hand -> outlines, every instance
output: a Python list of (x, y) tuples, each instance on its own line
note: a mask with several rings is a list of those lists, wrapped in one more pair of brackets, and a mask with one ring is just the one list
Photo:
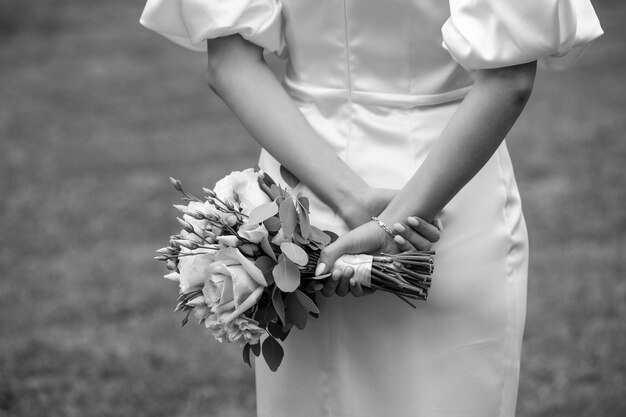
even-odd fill
[[(361, 226), (341, 236), (333, 243), (325, 248), (321, 253), (315, 275), (321, 275), (330, 271), (339, 257), (345, 254), (363, 254), (395, 253), (399, 252), (399, 248), (390, 235), (374, 222), (370, 221)], [(333, 270), (330, 278), (325, 280), (324, 287), (321, 291), (323, 295), (328, 296), (335, 294), (342, 296), (346, 296), (349, 292), (356, 296), (360, 296), (371, 293), (370, 289), (362, 287), (350, 277), (355, 273), (350, 266), (343, 271)]]
[[(316, 274), (320, 275), (329, 270), (328, 265), (334, 265), (336, 259), (345, 254), (369, 253), (373, 254), (423, 250), (430, 250), (432, 244), (438, 241), (441, 235), (442, 227), (441, 221), (437, 219), (435, 225), (427, 222), (417, 217), (409, 217), (405, 223), (394, 223), (393, 228), (398, 234), (392, 240), (390, 235), (374, 222), (370, 222), (338, 238), (336, 242), (330, 245), (322, 251)], [(344, 296), (350, 293), (355, 296), (370, 294), (372, 290), (362, 287), (352, 279), (354, 271), (349, 267), (342, 271), (334, 269), (330, 277), (324, 281), (324, 286), (321, 290), (322, 294), (328, 297), (334, 294)]]
[(436, 219), (433, 224), (427, 222), (420, 218), (414, 216), (408, 218), (406, 223), (395, 223), (392, 228), (397, 234), (394, 241), (402, 251), (427, 251), (431, 249), (432, 245), (440, 239), (443, 227), (440, 220)]
[(367, 189), (356, 190), (349, 203), (343, 205), (340, 209), (340, 215), (346, 224), (352, 229), (362, 225), (370, 221), (372, 216), (377, 216), (386, 208), (389, 203), (397, 194), (398, 190), (382, 188), (365, 188)]

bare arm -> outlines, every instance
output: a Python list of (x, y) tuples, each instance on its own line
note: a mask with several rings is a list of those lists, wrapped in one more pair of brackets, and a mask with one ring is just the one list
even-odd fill
[[(364, 196), (375, 196), (367, 184), (338, 157), (334, 151), (314, 130), (293, 103), (264, 61), (261, 48), (245, 40), (238, 35), (208, 40), (208, 84), (230, 108), (259, 144), (302, 181), (325, 203), (338, 213), (353, 227), (368, 221), (370, 216), (380, 213), (393, 196), (388, 194), (386, 201), (378, 203), (379, 207), (364, 207), (375, 203), (362, 201)], [(367, 213), (373, 209), (376, 213)]]
[(386, 222), (392, 223), (402, 221), (412, 214), (430, 221), (487, 162), (499, 146), (523, 110), (531, 94), (536, 68), (536, 61), (526, 64), (510, 67), (476, 71), (474, 86), (449, 122), (424, 162), (404, 188), (379, 217)]
[[(494, 153), (519, 116), (531, 94), (536, 68), (536, 62), (516, 66), (477, 71), (473, 87), (449, 122), (422, 165), (405, 186), (378, 217), (390, 227), (398, 222), (406, 222), (407, 217), (416, 215), (430, 222), (458, 192), (485, 164)], [(373, 222), (369, 222), (340, 238), (323, 253), (320, 262), (325, 265), (317, 270), (321, 273), (329, 268), (337, 257), (346, 253), (376, 252), (398, 250), (389, 235)]]

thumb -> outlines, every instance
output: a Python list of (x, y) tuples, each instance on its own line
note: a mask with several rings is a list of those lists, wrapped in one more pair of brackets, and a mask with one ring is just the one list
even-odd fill
[(334, 264), (337, 259), (344, 254), (353, 253), (353, 249), (351, 243), (351, 239), (345, 237), (347, 235), (342, 235), (334, 242), (321, 251), (317, 267), (315, 273), (316, 276), (322, 275), (331, 271)]

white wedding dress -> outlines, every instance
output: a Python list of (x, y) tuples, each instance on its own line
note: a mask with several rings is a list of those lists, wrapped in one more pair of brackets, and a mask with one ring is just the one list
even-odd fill
[[(307, 120), (347, 163), (373, 187), (400, 188), (418, 168), (471, 85), (470, 70), (507, 66), (538, 60), (541, 68), (560, 69), (570, 66), (590, 42), (603, 33), (594, 11), (588, 0), (284, 0), (149, 0), (140, 23), (191, 49), (205, 50), (204, 40), (235, 33), (288, 59), (283, 85)], [(269, 371), (263, 361), (256, 361), (257, 405), (259, 417), (427, 417), (444, 416), (483, 417), (514, 416), (526, 303), (527, 235), (507, 145), (503, 144), (481, 171), (441, 212), (444, 234), (436, 246), (436, 267), (429, 299), (414, 310), (392, 296), (381, 294), (360, 298), (321, 298), (319, 320), (311, 319), (304, 331), (293, 330), (285, 344), (285, 359), (276, 374)], [(312, 197), (311, 218), (317, 226), (340, 233), (347, 230), (342, 220), (318, 200)], [(280, 178), (279, 163), (263, 151), (259, 164), (275, 178)], [(313, 193), (298, 185), (311, 198)]]

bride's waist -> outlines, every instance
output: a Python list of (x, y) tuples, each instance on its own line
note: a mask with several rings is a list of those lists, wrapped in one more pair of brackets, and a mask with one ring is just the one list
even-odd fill
[(333, 87), (324, 86), (306, 83), (285, 77), (283, 81), (283, 85), (288, 94), (294, 99), (302, 101), (319, 101), (329, 103), (351, 103), (380, 106), (385, 107), (406, 109), (415, 107), (436, 105), (456, 101), (462, 99), (470, 91), (471, 85), (448, 91), (437, 92), (432, 94), (397, 93), (393, 92), (362, 91), (349, 88)]

